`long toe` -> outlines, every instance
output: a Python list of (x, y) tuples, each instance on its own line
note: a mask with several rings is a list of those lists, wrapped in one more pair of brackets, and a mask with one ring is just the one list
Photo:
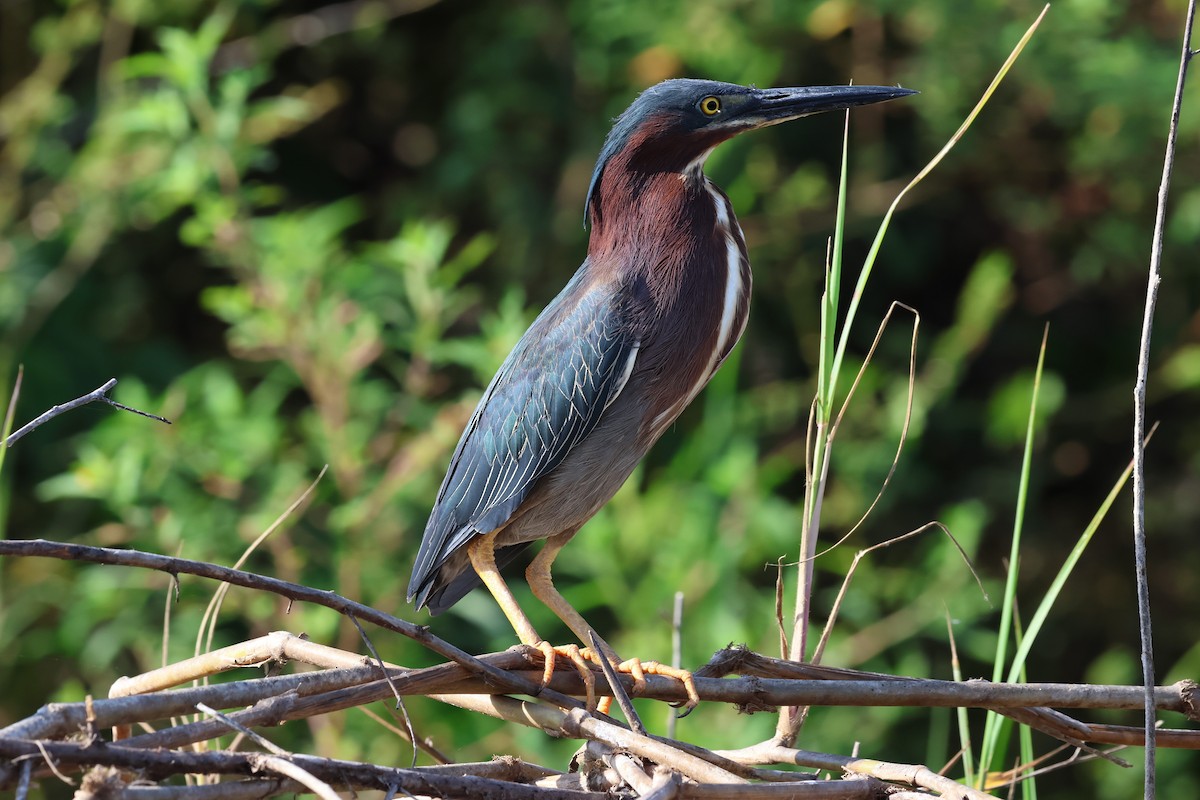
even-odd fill
[(596, 710), (597, 706), (597, 698), (595, 692), (595, 678), (592, 670), (587, 661), (584, 654), (578, 646), (573, 644), (554, 647), (555, 652), (559, 655), (567, 658), (573, 663), (584, 684), (586, 693), (586, 707), (589, 712)]
[(699, 704), (700, 700), (694, 681), (692, 673), (686, 670), (666, 665), (653, 661), (647, 661), (643, 662), (637, 659), (631, 659), (617, 666), (619, 671), (628, 672), (632, 676), (634, 685), (631, 694), (635, 696), (645, 688), (645, 674), (658, 675), (677, 679), (682, 683), (687, 695), (687, 699), (680, 714), (681, 717), (687, 715)]
[(544, 640), (542, 640), (531, 646), (543, 655), (544, 666), (541, 684), (543, 688), (548, 685), (553, 676), (558, 657), (563, 657), (571, 662), (579, 674), (585, 688), (587, 708), (590, 712), (596, 709), (595, 678), (584, 651), (574, 644), (555, 646)]
[[(699, 704), (700, 700), (691, 672), (652, 661), (644, 661), (634, 658), (614, 664), (616, 671), (631, 675), (632, 681), (630, 696), (635, 697), (643, 693), (646, 687), (645, 675), (650, 674), (674, 678), (682, 682), (687, 698), (679, 716), (686, 716)], [(582, 657), (599, 665), (600, 656), (591, 648), (586, 648), (581, 651)], [(613, 698), (607, 696), (601, 699), (601, 706), (599, 710), (607, 714)]]

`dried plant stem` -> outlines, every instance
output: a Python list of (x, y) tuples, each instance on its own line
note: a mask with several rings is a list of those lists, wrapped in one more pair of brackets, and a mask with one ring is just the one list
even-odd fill
[(1142, 667), (1145, 691), (1145, 759), (1144, 797), (1149, 800), (1155, 797), (1155, 719), (1153, 697), (1155, 679), (1152, 631), (1147, 574), (1145, 506), (1146, 385), (1148, 376), (1151, 335), (1161, 276), (1161, 266), (1167, 201), (1174, 163), (1180, 113), (1188, 65), (1195, 52), (1191, 49), (1192, 33), (1197, 0), (1190, 0), (1187, 11), (1180, 63), (1170, 119), (1163, 169), (1158, 195), (1134, 395), (1135, 412), (1133, 438), (1134, 464), (1134, 506), (1133, 513), (1135, 568), (1137, 584)]
[[(134, 769), (152, 778), (187, 773), (248, 776), (265, 771), (288, 777), (239, 783), (228, 797), (260, 797), (304, 790), (324, 795), (326, 786), (386, 789), (392, 793), (488, 796), (518, 800), (567, 800), (620, 790), (651, 797), (748, 800), (777, 797), (880, 798), (900, 784), (942, 797), (987, 797), (921, 766), (791, 750), (774, 741), (732, 753), (714, 752), (690, 743), (646, 735), (579, 707), (571, 696), (585, 692), (583, 677), (571, 670), (557, 671), (548, 687), (537, 686), (542, 667), (538, 653), (526, 647), (414, 671), (279, 632), (118, 681), (110, 699), (51, 705), (0, 731), (0, 789), (13, 787), (21, 781), (87, 765)], [(232, 728), (254, 738), (251, 730), (414, 693), (551, 734), (584, 740), (612, 782), (604, 788), (538, 767), (519, 780), (496, 775), (405, 770), (280, 753), (193, 752), (179, 749), (218, 737)], [(1048, 707), (1138, 709), (1142, 703), (1142, 687), (935, 681), (907, 679), (768, 658), (741, 648), (728, 648), (695, 673), (697, 690), (704, 701), (730, 703), (748, 711), (819, 705), (892, 706), (969, 706), (993, 709), (1091, 755), (1120, 762), (1112, 755), (1089, 748), (1085, 743), (1141, 744), (1141, 728), (1087, 724)], [(195, 574), (315, 601), (391, 629), (417, 627), (334, 595), (214, 565), (127, 551), (8, 540), (0, 542), (0, 554), (36, 555), (114, 563)], [(310, 664), (321, 670), (178, 690), (169, 688), (231, 669), (258, 666), (275, 661)], [(100, 728), (152, 723), (198, 709), (214, 718), (179, 724), (107, 744), (98, 741)], [(1155, 707), (1200, 720), (1194, 682), (1155, 688)], [(673, 678), (648, 674), (643, 697), (681, 701), (687, 694)], [(851, 775), (844, 780), (815, 781), (813, 775), (755, 767), (773, 763), (809, 766)], [(1159, 745), (1200, 750), (1200, 731), (1159, 730)], [(530, 685), (544, 697), (565, 697), (569, 703), (562, 706), (496, 694)], [(204, 787), (188, 787), (198, 794), (166, 794), (179, 800), (211, 800)], [(114, 778), (112, 797), (133, 791)], [(614, 675), (615, 687), (632, 686), (630, 675)], [(607, 681), (596, 680), (598, 694), (615, 691)]]
[[(505, 800), (594, 800), (595, 795), (587, 792), (543, 788), (485, 778), (450, 774), (420, 769), (402, 769), (294, 754), (289, 760), (313, 776), (345, 786), (380, 789), (395, 788), (412, 795), (457, 796), (484, 796)], [(162, 751), (110, 745), (99, 746), (64, 742), (44, 744), (44, 751), (59, 764), (89, 765), (98, 764), (138, 770), (150, 777), (163, 777), (186, 773), (252, 775), (264, 768), (264, 754), (221, 751), (195, 752), (182, 750)], [(36, 743), (11, 739), (0, 739), (0, 757), (8, 759), (42, 757)]]
[(489, 675), (497, 681), (497, 688), (540, 697), (567, 706), (582, 706), (579, 701), (540, 687), (537, 683), (521, 679), (481, 662), (473, 656), (436, 636), (426, 628), (330, 592), (205, 562), (170, 557), (142, 552), (39, 540), (0, 540), (0, 555), (46, 557), (152, 569), (175, 575), (183, 573), (217, 580), (323, 606), (406, 636), (432, 651), (462, 665), (470, 671)]
[(121, 404), (108, 397), (108, 393), (117, 385), (117, 381), (114, 377), (101, 386), (86, 394), (62, 404), (54, 406), (10, 435), (5, 440), (5, 446), (10, 447), (26, 435), (47, 422), (70, 411), (95, 402), (101, 402), (116, 408), (162, 422), (166, 424), (171, 424), (170, 420), (162, 417)]

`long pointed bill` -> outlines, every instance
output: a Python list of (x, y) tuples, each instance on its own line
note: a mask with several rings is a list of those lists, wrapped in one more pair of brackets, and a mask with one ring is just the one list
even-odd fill
[(728, 119), (729, 124), (754, 128), (772, 125), (814, 114), (892, 100), (918, 93), (914, 90), (897, 87), (871, 86), (856, 86), (796, 87), (752, 90), (749, 102)]

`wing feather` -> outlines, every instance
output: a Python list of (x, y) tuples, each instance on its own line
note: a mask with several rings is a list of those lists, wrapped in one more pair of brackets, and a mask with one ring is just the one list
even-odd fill
[(458, 444), (432, 510), (415, 563), (408, 594), (421, 607), (454, 576), (440, 576), (441, 566), (476, 535), (492, 532), (506, 524), (540, 478), (552, 471), (596, 426), (603, 413), (625, 387), (639, 346), (626, 319), (627, 305), (610, 286), (586, 286), (587, 262), (584, 267), (530, 327), (496, 374), (475, 411)]

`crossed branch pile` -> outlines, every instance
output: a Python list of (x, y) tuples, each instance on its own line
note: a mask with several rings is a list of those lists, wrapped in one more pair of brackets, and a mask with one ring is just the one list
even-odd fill
[[(524, 647), (476, 658), (431, 635), (427, 629), (326, 592), (212, 564), (137, 552), (40, 541), (0, 541), (0, 555), (44, 556), (200, 575), (331, 607), (350, 617), (413, 637), (451, 661), (424, 669), (406, 669), (279, 632), (116, 682), (108, 699), (49, 705), (0, 732), (0, 789), (13, 789), (22, 800), (34, 779), (53, 774), (78, 787), (77, 797), (135, 797), (146, 800), (267, 797), (308, 791), (332, 799), (337, 791), (372, 789), (412, 796), (503, 798), (507, 800), (582, 800), (608, 794), (661, 798), (839, 798), (992, 797), (920, 766), (802, 751), (776, 738), (738, 751), (712, 751), (686, 742), (648, 735), (634, 715), (629, 726), (585, 708), (576, 697), (585, 691), (579, 674), (562, 669), (542, 688), (540, 653)], [(1052, 708), (1141, 709), (1142, 687), (917, 680), (770, 659), (742, 648), (729, 647), (694, 674), (701, 701), (733, 704), (744, 713), (818, 705), (975, 707), (992, 709), (1061, 741), (1073, 754), (1122, 761), (1090, 745), (1142, 745), (1142, 728), (1085, 723)], [(399, 704), (410, 695), (420, 695), (584, 743), (566, 773), (507, 756), (485, 763), (398, 768), (282, 752), (252, 730), (393, 698)], [(222, 671), (285, 662), (306, 664), (317, 669), (198, 688), (172, 688)], [(1195, 683), (1183, 682), (1157, 689), (1156, 707), (1199, 720)], [(672, 702), (686, 699), (681, 684), (670, 678), (648, 676), (643, 696)], [(197, 750), (190, 747), (235, 732), (264, 751)], [(1159, 730), (1158, 745), (1200, 750), (1200, 730)], [(631, 687), (628, 676), (596, 674), (597, 693), (623, 697)], [(167, 785), (165, 780), (180, 775), (207, 776), (199, 785)], [(438, 762), (449, 760), (409, 731), (409, 739)], [(85, 771), (82, 783), (66, 774)], [(178, 719), (200, 712), (197, 722)]]

